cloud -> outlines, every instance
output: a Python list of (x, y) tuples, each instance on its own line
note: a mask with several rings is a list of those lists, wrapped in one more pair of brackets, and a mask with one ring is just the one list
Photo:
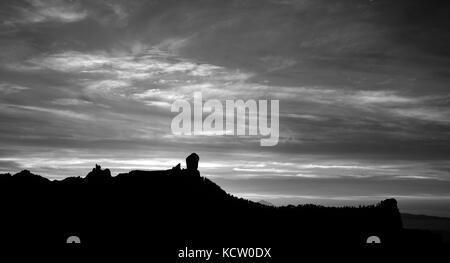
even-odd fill
[(133, 94), (133, 97), (139, 100), (154, 99), (161, 99), (167, 101), (172, 101), (185, 98), (185, 95), (181, 94), (177, 94), (175, 91), (171, 91), (158, 89), (150, 89), (140, 93)]
[(400, 201), (407, 199), (426, 200), (446, 200), (450, 199), (450, 195), (390, 195), (366, 195), (344, 196), (315, 195), (296, 195), (274, 194), (245, 193), (235, 193), (236, 195), (253, 200), (270, 199), (268, 200), (281, 199), (296, 199), (296, 202), (304, 203), (306, 198), (308, 203), (312, 200), (316, 201), (319, 200), (342, 201), (351, 201), (360, 202), (358, 204), (371, 203), (383, 200), (390, 198), (395, 198)]
[(58, 105), (67, 106), (82, 106), (90, 105), (94, 104), (90, 101), (83, 100), (71, 98), (60, 98), (52, 101), (51, 103)]
[(450, 120), (450, 112), (448, 109), (430, 108), (432, 107), (426, 108), (421, 108), (396, 109), (395, 108), (392, 112), (402, 117), (410, 118), (429, 122), (436, 122), (440, 123), (449, 124)]
[(29, 88), (22, 86), (9, 83), (0, 83), (0, 93), (7, 95), (20, 92), (26, 90), (30, 89)]
[(385, 90), (380, 91), (360, 91), (356, 93), (353, 97), (357, 103), (368, 104), (394, 104), (415, 103), (419, 102), (417, 98), (407, 97), (398, 95), (395, 91)]
[(233, 171), (242, 172), (262, 173), (281, 174), (291, 173), (295, 173), (295, 171), (285, 169), (267, 168), (233, 168)]
[(166, 109), (170, 109), (172, 104), (169, 103), (164, 101), (152, 101), (147, 100), (146, 99), (145, 104), (150, 106), (154, 106)]
[(28, 0), (29, 7), (23, 7), (19, 9), (21, 16), (19, 19), (11, 21), (14, 23), (31, 23), (54, 22), (68, 23), (75, 22), (85, 19), (88, 15), (87, 10), (84, 10), (78, 2), (66, 0)]
[(160, 43), (156, 47), (162, 50), (168, 50), (169, 52), (178, 53), (180, 50), (181, 49), (185, 47), (189, 44), (190, 38), (188, 37), (184, 37), (186, 38), (169, 38), (164, 40)]
[(30, 59), (28, 63), (34, 66), (32, 69), (37, 68), (45, 69), (49, 69), (57, 71), (68, 72), (80, 72), (99, 69), (112, 63), (112, 60), (106, 56), (99, 54), (95, 54), (85, 53), (74, 51), (67, 51), (65, 52), (45, 55)]
[(29, 111), (42, 113), (46, 113), (58, 116), (63, 118), (76, 119), (87, 121), (88, 120), (93, 120), (92, 116), (85, 114), (72, 111), (68, 110), (64, 110), (51, 108), (47, 108), (35, 106), (14, 105), (8, 104), (0, 104), (0, 107), (4, 109), (5, 110), (14, 110)]
[(129, 82), (120, 80), (93, 80), (91, 81), (86, 81), (83, 83), (84, 89), (85, 94), (90, 97), (94, 97), (99, 96), (105, 98), (113, 98), (121, 97), (125, 96), (125, 89), (131, 85)]

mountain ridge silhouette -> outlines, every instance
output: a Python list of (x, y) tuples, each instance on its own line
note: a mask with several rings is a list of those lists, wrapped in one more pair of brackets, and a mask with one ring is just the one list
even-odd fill
[(366, 238), (372, 235), (380, 236), (384, 246), (393, 246), (397, 244), (420, 245), (430, 246), (440, 244), (441, 240), (431, 232), (424, 230), (405, 230), (402, 226), (401, 216), (395, 199), (386, 199), (375, 205), (355, 207), (329, 207), (307, 204), (303, 205), (269, 206), (234, 196), (226, 192), (215, 183), (207, 178), (201, 177), (196, 165), (189, 165), (190, 169), (181, 169), (179, 164), (171, 169), (156, 171), (144, 171), (136, 170), (111, 176), (109, 169), (102, 169), (98, 165), (84, 177), (70, 177), (60, 180), (51, 180), (26, 170), (13, 174), (0, 174), (0, 200), (7, 200), (2, 209), (3, 216), (0, 220), (1, 229), (0, 242), (7, 245), (26, 244), (30, 237), (38, 238), (40, 243), (52, 246), (64, 246), (66, 238), (72, 235), (80, 237), (83, 246), (92, 248), (114, 246), (147, 246), (152, 248), (158, 253), (171, 253), (174, 249), (184, 247), (188, 244), (194, 246), (250, 246), (273, 247), (288, 254), (294, 248), (312, 246), (339, 246), (362, 247), (366, 246)]

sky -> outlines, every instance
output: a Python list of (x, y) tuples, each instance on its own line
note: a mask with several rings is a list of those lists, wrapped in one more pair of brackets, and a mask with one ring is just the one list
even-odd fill
[[(450, 30), (450, 4), (443, 1), (397, 0), (251, 0), (127, 1), (49, 0), (7, 1), (0, 2), (0, 173), (13, 173), (26, 169), (52, 179), (85, 175), (97, 163), (110, 169), (115, 174), (137, 169), (148, 170), (168, 169), (179, 163), (184, 167), (184, 158), (194, 151), (200, 155), (200, 172), (232, 194), (254, 200), (266, 200), (278, 205), (311, 203), (336, 206), (373, 203), (389, 197), (397, 198), (401, 212), (446, 216), (450, 216)], [(260, 147), (260, 137), (250, 136), (173, 135), (170, 122), (178, 113), (170, 111), (172, 103), (179, 99), (192, 100), (194, 92), (201, 92), (204, 100), (279, 100), (279, 143), (274, 147)]]

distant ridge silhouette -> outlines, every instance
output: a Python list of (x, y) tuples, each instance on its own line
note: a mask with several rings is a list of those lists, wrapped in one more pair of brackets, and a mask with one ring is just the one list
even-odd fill
[(0, 199), (3, 204), (2, 208), (0, 243), (10, 245), (34, 244), (35, 239), (47, 246), (66, 246), (65, 241), (69, 236), (79, 236), (82, 246), (90, 248), (118, 246), (145, 246), (157, 253), (177, 256), (173, 251), (187, 245), (200, 247), (243, 246), (254, 246), (270, 247), (286, 256), (301, 247), (314, 246), (325, 247), (329, 246), (364, 247), (367, 237), (374, 235), (380, 236), (383, 246), (395, 246), (399, 244), (410, 246), (424, 245), (433, 246), (440, 244), (440, 238), (425, 230), (413, 231), (403, 229), (401, 218), (395, 199), (387, 199), (375, 205), (358, 207), (326, 207), (314, 205), (291, 205), (280, 207), (266, 205), (235, 197), (227, 193), (212, 181), (201, 176), (197, 169), (199, 158), (195, 153), (187, 157), (187, 169), (181, 169), (180, 164), (168, 170), (156, 171), (133, 171), (112, 176), (109, 170), (97, 166), (85, 177), (73, 177), (52, 181), (26, 170), (14, 175), (0, 174)]

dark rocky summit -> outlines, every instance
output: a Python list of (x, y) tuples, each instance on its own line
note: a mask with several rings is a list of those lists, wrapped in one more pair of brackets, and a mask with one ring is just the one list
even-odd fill
[(196, 153), (193, 153), (186, 158), (186, 162), (187, 170), (192, 171), (197, 171), (198, 167), (199, 157)]

